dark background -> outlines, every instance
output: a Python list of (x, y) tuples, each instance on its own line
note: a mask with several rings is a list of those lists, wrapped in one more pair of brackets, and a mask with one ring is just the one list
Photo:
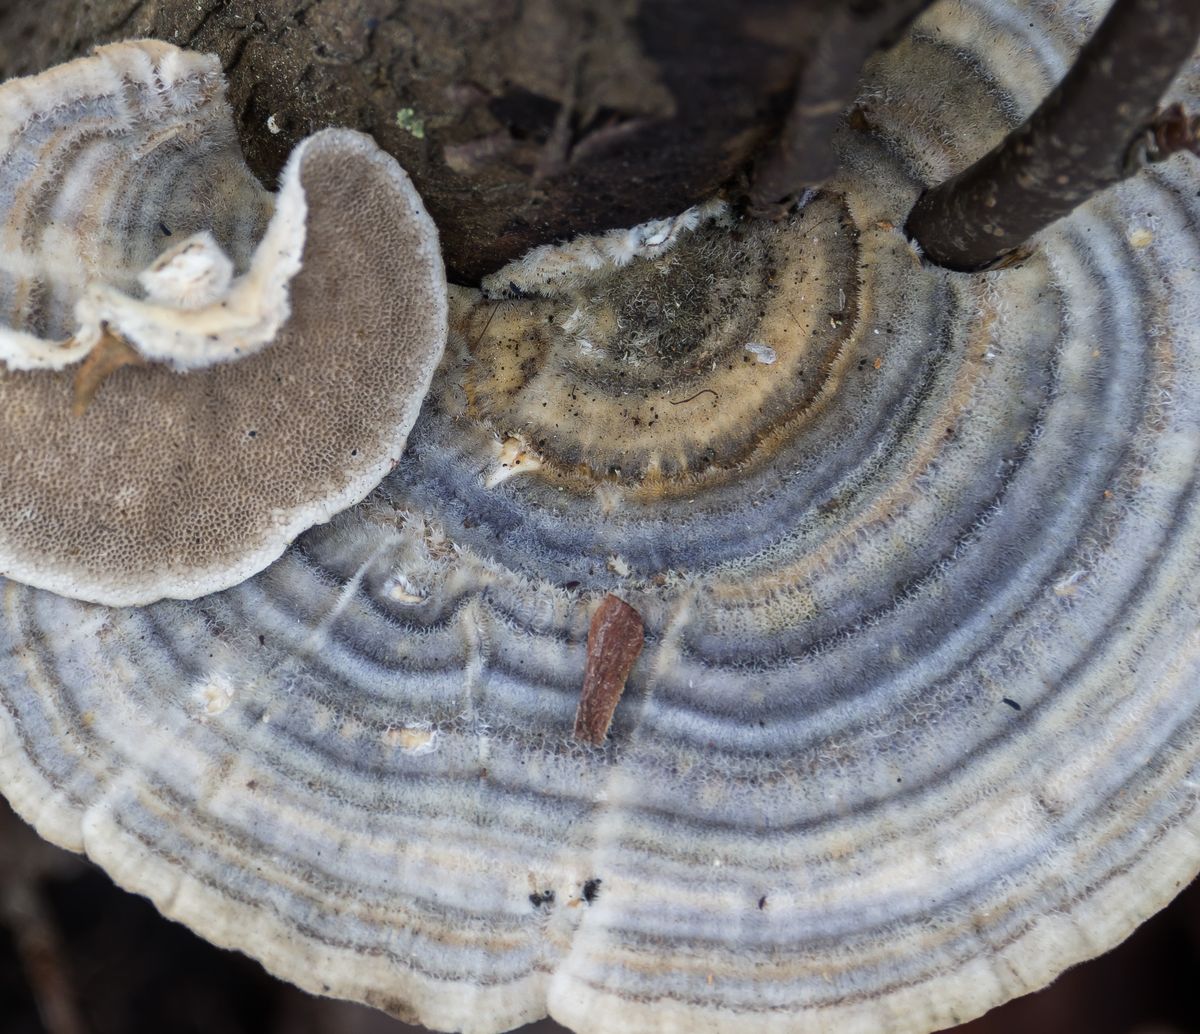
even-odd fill
[[(0, 800), (0, 1034), (403, 1034), (421, 1031), (363, 1006), (314, 997), (270, 977), (250, 958), (210, 946), (179, 925), (163, 919), (145, 899), (119, 891), (95, 865), (41, 842)], [(1068, 971), (1048, 989), (1016, 1000), (954, 1031), (963, 1034), (1200, 1034), (1200, 881), (1108, 955)], [(522, 1028), (528, 1034), (556, 1034), (565, 1030), (549, 1020)]]

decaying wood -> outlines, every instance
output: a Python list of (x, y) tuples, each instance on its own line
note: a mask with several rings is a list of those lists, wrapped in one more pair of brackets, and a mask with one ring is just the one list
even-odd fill
[(579, 740), (598, 745), (604, 742), (629, 674), (644, 645), (644, 625), (636, 609), (611, 593), (603, 600), (591, 619), (588, 636), (587, 655), (583, 686), (575, 720), (574, 735)]
[[(91, 0), (45, 0), (37, 4), (0, 4), (0, 78), (38, 71), (118, 38), (151, 37), (218, 54), (229, 76), (229, 94), (250, 166), (269, 188), (296, 142), (319, 128), (340, 124), (368, 132), (408, 170), (440, 230), (450, 278), (469, 284), (538, 244), (678, 213), (727, 185), (742, 183), (752, 162), (776, 136), (790, 108), (792, 136), (819, 168), (828, 168), (828, 127), (845, 88), (892, 13), (911, 8), (918, 0), (740, 0), (487, 0)], [(835, 87), (815, 110), (794, 106), (798, 83), (825, 83), (825, 71), (804, 78), (809, 63), (826, 61), (831, 45), (844, 54), (836, 64)], [(848, 7), (866, 12), (868, 23), (843, 14)]]
[(1173, 103), (1158, 114), (1148, 128), (1143, 140), (1135, 148), (1129, 159), (1135, 166), (1143, 162), (1155, 162), (1162, 161), (1181, 151), (1188, 151), (1200, 157), (1200, 115), (1189, 113), (1180, 103)]

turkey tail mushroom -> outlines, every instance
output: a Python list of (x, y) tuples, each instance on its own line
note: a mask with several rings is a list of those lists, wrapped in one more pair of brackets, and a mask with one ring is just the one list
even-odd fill
[(56, 70), (0, 86), (0, 197), (4, 211), (0, 285), (0, 474), (0, 569), (10, 577), (69, 596), (115, 605), (143, 604), (163, 597), (197, 597), (244, 580), (274, 560), (297, 534), (365, 496), (398, 460), (444, 346), (447, 300), (435, 228), (403, 171), (365, 135), (327, 129), (296, 147), (274, 199), (253, 180), (238, 152), (217, 61), (152, 41), (111, 45)]
[[(1025, 260), (984, 274), (956, 273), (922, 261), (901, 228), (923, 186), (971, 163), (1037, 107), (1103, 12), (1099, 0), (956, 0), (932, 6), (893, 49), (869, 63), (856, 112), (835, 139), (841, 167), (817, 196), (776, 223), (684, 215), (538, 252), (482, 291), (452, 289), (448, 347), (399, 465), (363, 503), (306, 532), (267, 570), (201, 600), (109, 610), (9, 581), (0, 585), (0, 788), (45, 837), (90, 855), (116, 879), (216, 943), (239, 948), (310, 991), (364, 1001), (435, 1029), (494, 1034), (548, 1013), (580, 1033), (922, 1034), (971, 1018), (1117, 943), (1196, 875), (1200, 859), (1200, 173), (1191, 154), (1159, 162), (1046, 228)], [(388, 217), (347, 197), (363, 163), (313, 143), (300, 178), (343, 203), (310, 214), (306, 252), (352, 225)], [(214, 378), (289, 354), (280, 340), (247, 359), (182, 376), (158, 367), (120, 369), (112, 380)], [(340, 347), (267, 375), (342, 391)], [(216, 394), (158, 416), (172, 434), (211, 433)], [(327, 272), (292, 289), (293, 318), (327, 309), (339, 282)], [(270, 453), (294, 479), (310, 444), (271, 435)], [(353, 319), (393, 321), (418, 303), (379, 297)], [(1200, 67), (1193, 60), (1168, 102), (1200, 100)], [(316, 419), (317, 393), (283, 403)], [(84, 421), (117, 404), (107, 383)]]

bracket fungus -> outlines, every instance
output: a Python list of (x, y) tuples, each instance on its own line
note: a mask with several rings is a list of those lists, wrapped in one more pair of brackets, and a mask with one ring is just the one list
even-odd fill
[[(433, 1028), (488, 1034), (549, 1013), (577, 1031), (925, 1032), (969, 1018), (1116, 944), (1200, 868), (1200, 175), (1195, 157), (1181, 153), (1127, 180), (1039, 234), (1024, 260), (983, 274), (955, 273), (923, 262), (899, 228), (922, 189), (974, 161), (1039, 103), (1104, 10), (1100, 0), (956, 0), (933, 5), (895, 48), (868, 64), (855, 116), (838, 132), (839, 173), (800, 209), (778, 223), (684, 218), (647, 254), (653, 234), (577, 242), (522, 264), (520, 292), (453, 290), (448, 350), (398, 466), (364, 502), (305, 534), (267, 570), (205, 599), (108, 610), (10, 581), (0, 588), (0, 788), (45, 837), (86, 853), (164, 912), (310, 990), (362, 1000)], [(572, 735), (586, 672), (607, 660), (624, 686), (605, 734)], [(620, 658), (599, 658), (607, 637), (588, 631), (610, 594), (633, 610)], [(180, 436), (206, 424), (213, 395), (160, 422)], [(320, 165), (323, 191), (355, 183), (357, 162)], [(1200, 102), (1200, 63), (1191, 62), (1169, 100)], [(325, 310), (329, 279), (292, 293), (294, 308)], [(385, 220), (383, 209), (347, 205), (325, 218)], [(221, 246), (238, 267), (249, 260), (250, 237)], [(272, 438), (271, 452), (291, 479), (295, 456)], [(283, 354), (278, 342), (230, 371)]]
[(12, 578), (73, 597), (114, 605), (138, 604), (165, 597), (193, 598), (240, 582), (273, 561), (300, 532), (363, 498), (397, 460), (445, 344), (446, 301), (436, 229), (402, 170), (365, 135), (345, 130), (322, 131), (296, 147), (273, 198), (254, 180), (239, 154), (218, 62), (153, 40), (103, 46), (94, 55), (0, 88), (0, 441), (0, 571)]

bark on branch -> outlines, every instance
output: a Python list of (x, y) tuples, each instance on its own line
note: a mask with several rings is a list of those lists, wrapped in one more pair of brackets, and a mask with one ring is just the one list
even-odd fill
[(1157, 138), (1155, 110), (1163, 94), (1195, 47), (1200, 31), (1200, 3), (1195, 0), (1117, 0), (1062, 82), (1050, 93), (1028, 120), (973, 166), (925, 193), (911, 212), (906, 229), (933, 263), (968, 272), (985, 268), (1094, 195), (1137, 170), (1130, 154), (1149, 129)]

